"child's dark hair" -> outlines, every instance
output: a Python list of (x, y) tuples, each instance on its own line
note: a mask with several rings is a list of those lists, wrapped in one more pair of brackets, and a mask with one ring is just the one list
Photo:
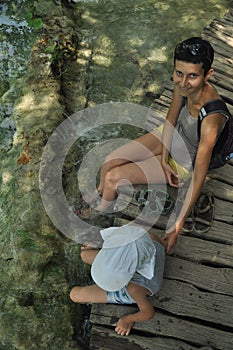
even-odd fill
[(203, 64), (204, 74), (205, 76), (210, 69), (212, 65), (214, 57), (214, 52), (213, 48), (209, 42), (205, 40), (204, 40), (200, 37), (193, 37), (188, 39), (187, 39), (177, 45), (174, 52), (174, 64), (176, 60), (186, 61), (184, 62), (192, 63), (196, 64), (201, 63)]

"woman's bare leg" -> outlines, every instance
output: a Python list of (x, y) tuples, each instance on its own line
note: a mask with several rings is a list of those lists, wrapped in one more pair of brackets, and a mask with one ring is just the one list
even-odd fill
[(102, 192), (102, 200), (96, 209), (100, 211), (105, 211), (110, 207), (111, 203), (117, 197), (117, 188), (129, 184), (145, 184), (149, 183), (153, 184), (160, 183), (166, 183), (165, 175), (161, 167), (161, 162), (162, 144), (160, 131), (152, 131), (116, 149), (107, 156), (105, 163), (101, 170), (100, 184), (98, 190)]
[(105, 176), (104, 186), (103, 188), (102, 199), (100, 203), (96, 210), (103, 211), (107, 210), (110, 205), (112, 201), (114, 201), (117, 195), (117, 191), (118, 187), (130, 184), (163, 184), (167, 183), (166, 177), (164, 172), (161, 166), (161, 156), (155, 156), (157, 157), (152, 157), (140, 162), (130, 163), (125, 164), (114, 168), (109, 171)]
[(156, 131), (151, 132), (146, 134), (134, 140), (129, 142), (113, 151), (107, 156), (104, 164), (101, 170), (100, 183), (98, 187), (98, 191), (103, 192), (105, 184), (105, 177), (108, 172), (112, 169), (116, 167), (131, 163), (138, 162), (145, 160), (152, 157), (153, 155), (156, 156), (162, 153), (162, 145), (161, 136), (160, 132)]

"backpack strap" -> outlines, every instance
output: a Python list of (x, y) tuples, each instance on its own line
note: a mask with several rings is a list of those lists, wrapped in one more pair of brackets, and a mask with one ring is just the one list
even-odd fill
[(220, 96), (224, 102), (233, 106), (233, 99), (230, 98), (226, 96), (220, 94)]
[(201, 124), (202, 120), (208, 115), (216, 113), (220, 113), (226, 116), (228, 120), (231, 116), (231, 115), (224, 101), (220, 99), (215, 99), (217, 100), (211, 100), (205, 103), (202, 107), (199, 112), (198, 119), (198, 137), (200, 140), (200, 136)]

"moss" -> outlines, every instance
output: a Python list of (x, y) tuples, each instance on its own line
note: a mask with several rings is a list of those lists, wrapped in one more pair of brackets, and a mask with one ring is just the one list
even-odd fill
[[(63, 304), (62, 305), (63, 297), (58, 294), (53, 296), (48, 295), (45, 289), (44, 293), (34, 293), (34, 305), (28, 305), (22, 306), (22, 300), (19, 301), (14, 295), (8, 295), (5, 300), (2, 310), (2, 322), (5, 326), (4, 328), (0, 327), (0, 333), (2, 342), (6, 339), (11, 339), (12, 344), (17, 349), (30, 350), (44, 349), (61, 350), (70, 349), (72, 346), (72, 341), (66, 339), (72, 339), (72, 327), (68, 321), (70, 311), (68, 306)], [(56, 322), (56, 320), (60, 320), (60, 322)]]
[[(57, 27), (51, 18), (52, 29), (48, 17), (48, 6), (54, 7), (53, 15), (62, 16), (62, 6), (56, 5), (52, 2), (42, 1), (36, 3), (46, 28), (42, 38), (38, 42), (32, 50), (32, 56), (27, 75), (22, 83), (22, 96), (16, 100), (13, 116), (15, 122), (16, 130), (11, 144), (7, 151), (0, 153), (1, 176), (0, 181), (0, 215), (1, 219), (0, 236), (0, 273), (1, 277), (0, 292), (0, 348), (4, 350), (57, 350), (80, 349), (79, 341), (74, 341), (74, 331), (78, 334), (82, 315), (81, 308), (70, 301), (69, 296), (70, 282), (67, 267), (72, 265), (68, 260), (70, 256), (66, 251), (66, 247), (69, 242), (52, 224), (45, 211), (41, 200), (38, 180), (41, 154), (46, 143), (53, 130), (64, 118), (64, 111), (63, 100), (60, 94), (60, 81), (52, 74), (50, 56), (44, 55), (46, 46), (51, 37), (55, 40), (61, 33), (63, 29)], [(79, 265), (79, 253), (76, 258)]]

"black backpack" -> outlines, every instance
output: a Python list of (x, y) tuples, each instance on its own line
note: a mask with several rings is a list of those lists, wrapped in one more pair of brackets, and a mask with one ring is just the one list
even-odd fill
[(222, 100), (220, 99), (216, 100), (212, 100), (205, 103), (199, 112), (198, 119), (198, 137), (200, 140), (200, 135), (201, 123), (204, 118), (209, 114), (220, 113), (226, 115), (228, 119), (223, 129), (213, 150), (211, 159), (209, 169), (210, 170), (220, 167), (226, 164), (233, 156), (233, 117), (227, 107), (225, 102), (233, 105), (233, 100), (227, 97), (221, 95)]

